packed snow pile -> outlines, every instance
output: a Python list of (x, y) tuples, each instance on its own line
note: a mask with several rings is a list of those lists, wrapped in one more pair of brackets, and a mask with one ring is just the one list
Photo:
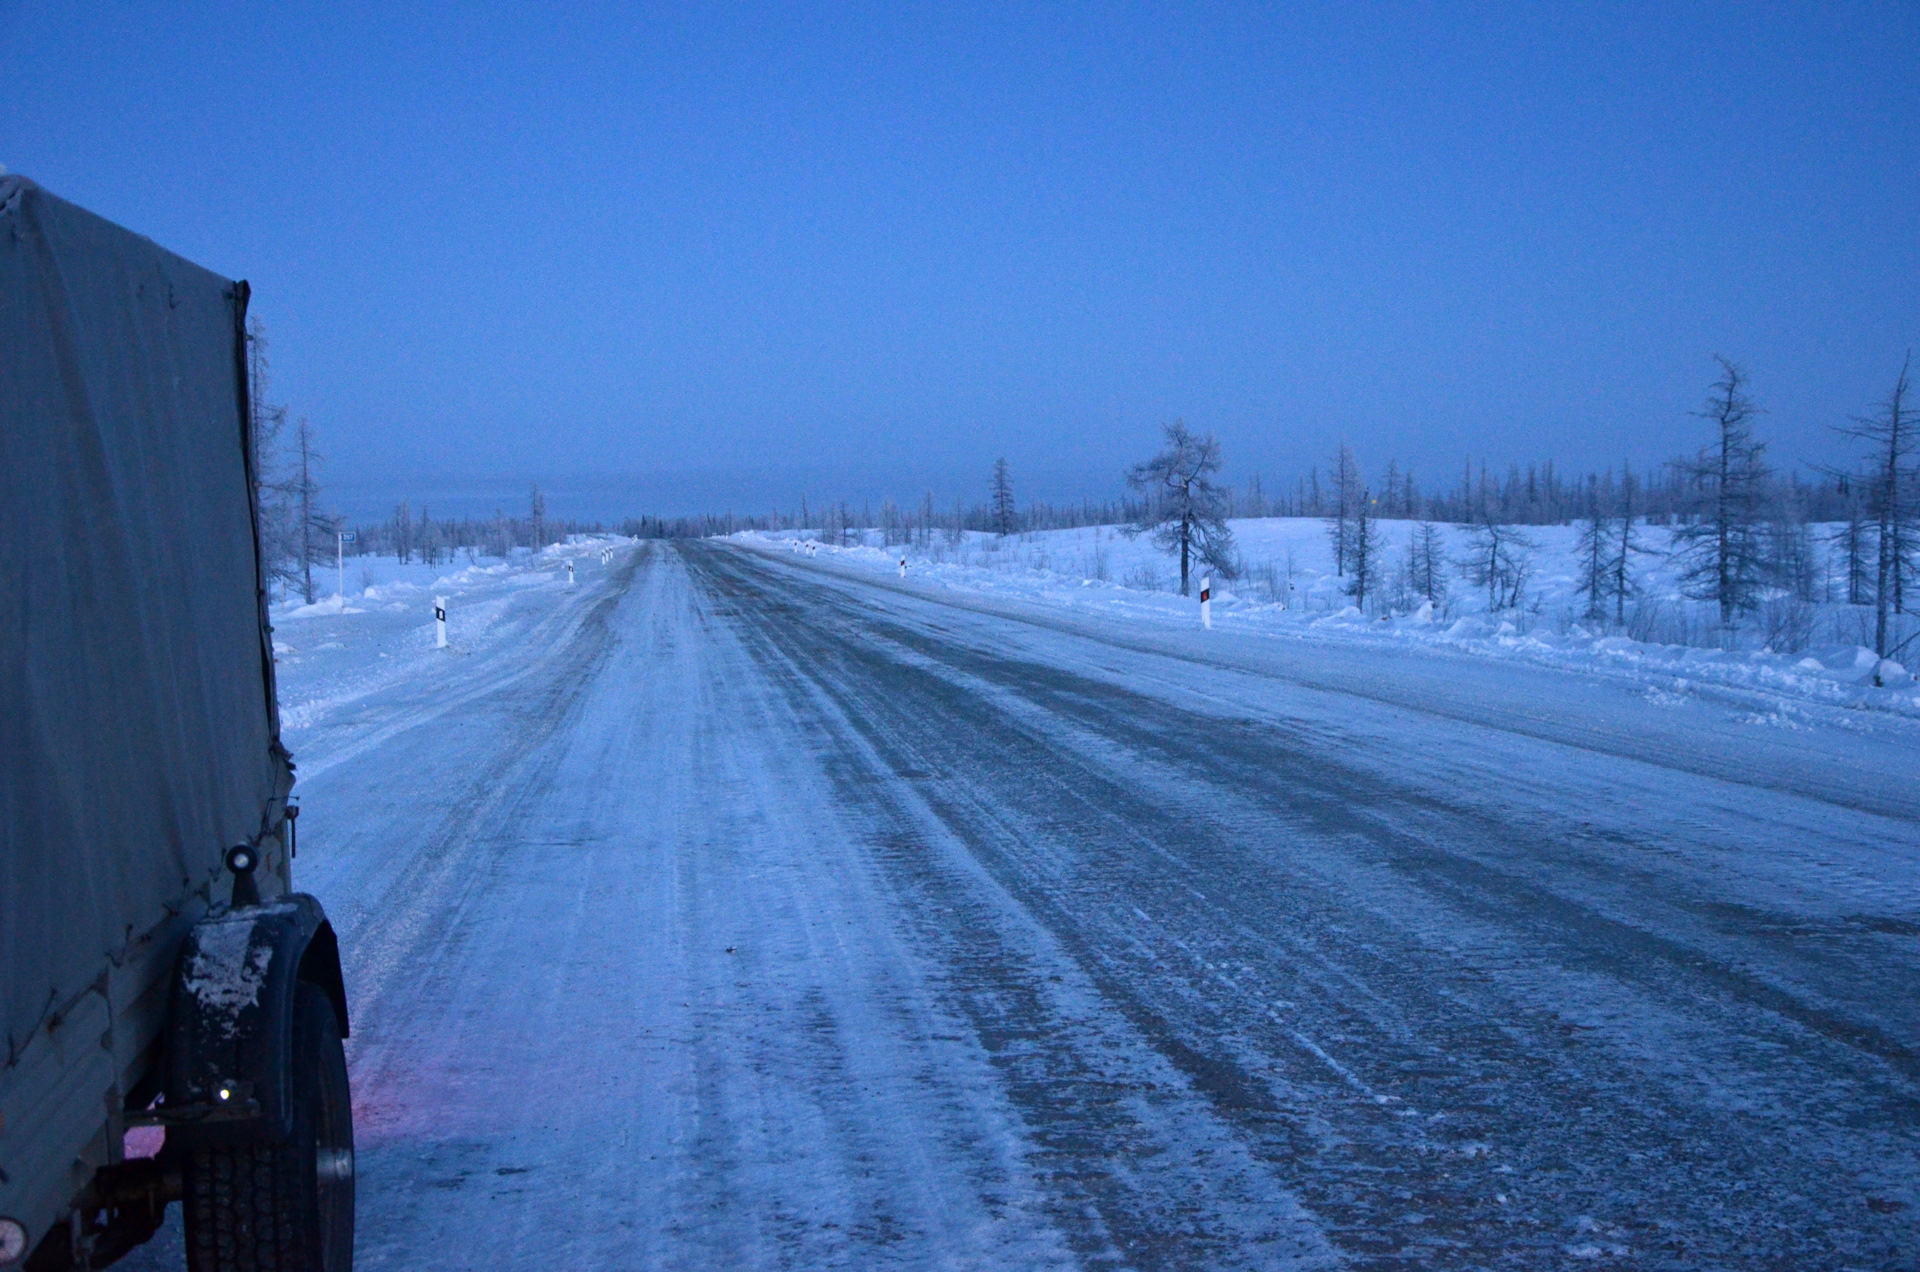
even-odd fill
[[(1435, 600), (1410, 587), (1405, 575), (1417, 523), (1381, 521), (1389, 579), (1361, 609), (1349, 594), (1349, 580), (1336, 569), (1325, 521), (1306, 518), (1265, 518), (1230, 523), (1244, 568), (1237, 580), (1212, 579), (1212, 620), (1217, 630), (1303, 639), (1334, 639), (1528, 661), (1590, 674), (1639, 679), (1664, 700), (1683, 705), (1704, 689), (1755, 695), (1754, 723), (1800, 728), (1802, 705), (1920, 718), (1920, 682), (1900, 661), (1878, 659), (1871, 648), (1873, 612), (1867, 607), (1775, 596), (1742, 622), (1737, 641), (1723, 642), (1713, 606), (1683, 597), (1675, 569), (1657, 549), (1636, 562), (1632, 599), (1608, 601), (1599, 620), (1586, 617), (1576, 526), (1516, 526), (1527, 543), (1527, 572), (1513, 604), (1469, 582), (1461, 565), (1474, 548), (1468, 528), (1439, 525), (1441, 583)], [(883, 574), (946, 588), (1053, 605), (1129, 623), (1197, 627), (1201, 566), (1192, 568), (1191, 597), (1179, 596), (1179, 563), (1145, 535), (1134, 537), (1111, 525), (1012, 534), (936, 531), (889, 544), (878, 530), (827, 543), (819, 530), (745, 531), (733, 540)], [(1650, 548), (1664, 547), (1666, 530), (1644, 526), (1639, 533)], [(1907, 615), (1901, 633), (1920, 629), (1920, 619)], [(1837, 720), (1863, 726), (1865, 716)]]

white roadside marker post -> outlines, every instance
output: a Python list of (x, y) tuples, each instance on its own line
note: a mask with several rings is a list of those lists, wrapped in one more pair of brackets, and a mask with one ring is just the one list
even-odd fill
[(566, 586), (571, 589), (574, 585), (575, 578), (574, 565), (570, 559), (566, 564), (566, 569), (567, 577)]
[(907, 562), (904, 556), (899, 560), (899, 574), (903, 580), (907, 574)]
[(344, 543), (356, 541), (358, 532), (338, 531), (337, 536), (337, 593), (339, 600), (339, 607), (343, 613), (345, 608), (344, 589)]
[(444, 597), (436, 597), (434, 611), (436, 623), (436, 648), (444, 649), (448, 647), (447, 632), (447, 619)]
[(1200, 600), (1202, 624), (1205, 629), (1211, 629), (1211, 579), (1209, 575), (1201, 581)]

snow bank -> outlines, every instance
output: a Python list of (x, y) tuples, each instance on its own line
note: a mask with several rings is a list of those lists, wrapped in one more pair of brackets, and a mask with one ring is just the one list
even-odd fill
[[(1212, 620), (1218, 630), (1283, 638), (1363, 642), (1560, 667), (1571, 672), (1640, 681), (1668, 697), (1686, 700), (1704, 689), (1763, 698), (1761, 714), (1778, 715), (1774, 701), (1845, 709), (1855, 715), (1830, 721), (1859, 728), (1866, 712), (1920, 718), (1920, 681), (1896, 663), (1880, 663), (1871, 650), (1851, 641), (1831, 641), (1798, 649), (1720, 649), (1664, 638), (1707, 631), (1702, 607), (1681, 597), (1672, 569), (1654, 556), (1639, 576), (1645, 595), (1630, 605), (1626, 633), (1580, 620), (1575, 527), (1524, 527), (1535, 545), (1534, 570), (1522, 606), (1489, 614), (1485, 597), (1455, 578), (1440, 605), (1407, 595), (1378, 615), (1363, 613), (1349, 601), (1333, 563), (1322, 520), (1272, 517), (1231, 523), (1247, 575), (1231, 584), (1214, 583)], [(1178, 595), (1178, 566), (1146, 537), (1130, 538), (1112, 526), (1008, 535), (935, 533), (925, 545), (884, 545), (872, 530), (857, 544), (826, 544), (815, 531), (747, 531), (730, 538), (764, 550), (783, 550), (865, 571), (898, 575), (903, 556), (911, 582), (1089, 612), (1118, 622), (1196, 628), (1198, 603)], [(1836, 630), (1861, 618), (1855, 607), (1821, 606), (1812, 620), (1801, 614), (1802, 633)], [(1382, 522), (1389, 564), (1398, 567), (1414, 523)], [(1468, 531), (1443, 525), (1449, 557), (1465, 555)], [(1659, 544), (1665, 531), (1649, 527), (1646, 539)]]
[[(383, 689), (409, 682), (440, 685), (459, 677), (458, 660), (493, 653), (527, 642), (540, 625), (579, 601), (635, 548), (635, 541), (613, 536), (578, 536), (537, 553), (517, 552), (510, 559), (481, 558), (430, 565), (417, 561), (402, 564), (392, 557), (348, 557), (344, 571), (345, 593), (338, 591), (343, 576), (332, 568), (315, 572), (316, 591), (323, 581), (329, 592), (310, 605), (288, 601), (272, 606), (282, 725), (292, 747), (308, 762), (326, 751), (319, 732)], [(451, 650), (436, 649), (433, 612), (436, 600), (445, 598)], [(573, 563), (577, 588), (567, 589), (565, 566)], [(613, 560), (600, 560), (612, 548)]]

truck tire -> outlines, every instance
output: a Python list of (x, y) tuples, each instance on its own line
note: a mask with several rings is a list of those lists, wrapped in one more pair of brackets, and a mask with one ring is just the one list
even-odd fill
[(295, 989), (293, 1044), (293, 1131), (288, 1139), (236, 1147), (201, 1148), (190, 1153), (183, 1164), (185, 1238), (189, 1272), (350, 1272), (353, 1247), (354, 1181), (348, 1077), (338, 1025), (330, 1001), (320, 988), (302, 981)]

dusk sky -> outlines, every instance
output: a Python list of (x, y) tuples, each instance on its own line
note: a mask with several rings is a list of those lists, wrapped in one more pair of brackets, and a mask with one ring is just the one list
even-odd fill
[(1722, 353), (1748, 366), (1776, 460), (1838, 459), (1829, 427), (1881, 397), (1920, 336), (1920, 6), (832, 6), (480, 6), (54, 5), (0, 2), (0, 163), (221, 273), (249, 279), (271, 337), (276, 396), (322, 435), (332, 490), (362, 516), (404, 495), (459, 511), (546, 483), (559, 513), (767, 509), (836, 497), (980, 499), (994, 457), (1010, 459), (1022, 499), (1109, 495), (1173, 417), (1221, 436), (1232, 478), (1290, 479), (1349, 438), (1371, 474), (1396, 457), (1429, 485), (1453, 481), (1463, 459), (1655, 462), (1705, 439), (1692, 417)]

